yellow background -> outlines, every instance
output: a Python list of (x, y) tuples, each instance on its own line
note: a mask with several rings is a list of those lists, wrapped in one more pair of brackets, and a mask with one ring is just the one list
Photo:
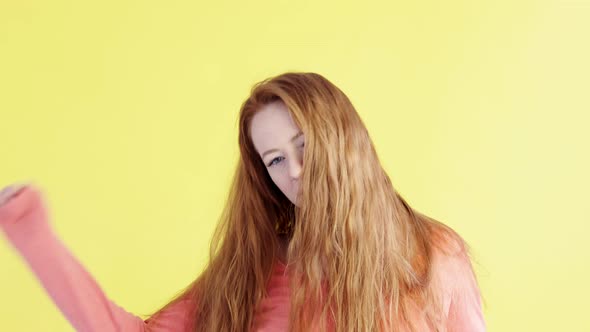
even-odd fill
[[(589, 331), (590, 267), (589, 149), (590, 99), (590, 0), (542, 1), (385, 1), (381, 2), (303, 1), (19, 1), (2, 0), (0, 7), (0, 186), (29, 179), (44, 190), (58, 234), (116, 303), (139, 315), (154, 310), (197, 276), (205, 261), (210, 236), (225, 198), (237, 157), (237, 114), (254, 82), (290, 70), (319, 72), (347, 93), (365, 122), (395, 186), (413, 207), (451, 225), (472, 245), (475, 265), (485, 302), (485, 316), (490, 331)], [(0, 241), (0, 318), (2, 331), (68, 331), (72, 330), (8, 242)]]

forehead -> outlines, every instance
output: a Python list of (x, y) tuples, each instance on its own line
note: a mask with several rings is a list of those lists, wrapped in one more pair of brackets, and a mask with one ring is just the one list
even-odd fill
[(293, 120), (288, 110), (287, 106), (280, 100), (268, 104), (262, 107), (252, 118), (250, 126), (250, 130), (252, 141), (256, 149), (259, 153), (272, 148), (278, 148), (282, 144), (286, 143), (300, 130)]

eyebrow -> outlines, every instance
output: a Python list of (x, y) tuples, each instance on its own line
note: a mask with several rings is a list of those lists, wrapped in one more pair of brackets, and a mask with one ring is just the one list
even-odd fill
[[(271, 153), (276, 152), (279, 150), (277, 149), (272, 149), (268, 150), (261, 155), (261, 158), (264, 158), (267, 154)], [(292, 137), (290, 141), (292, 142), (293, 141), (302, 135), (303, 135), (303, 132), (301, 131), (299, 131), (296, 135)]]

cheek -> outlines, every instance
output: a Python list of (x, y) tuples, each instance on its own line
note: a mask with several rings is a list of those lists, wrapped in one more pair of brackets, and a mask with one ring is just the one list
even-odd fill
[(270, 176), (275, 185), (284, 193), (286, 193), (288, 181), (286, 181), (287, 179), (286, 173), (285, 173), (280, 170), (272, 170), (268, 172)]

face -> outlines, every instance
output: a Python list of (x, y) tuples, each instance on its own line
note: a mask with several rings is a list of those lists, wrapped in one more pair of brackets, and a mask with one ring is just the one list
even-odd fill
[(266, 105), (255, 114), (251, 121), (251, 136), (254, 146), (273, 181), (286, 197), (294, 204), (298, 207), (297, 197), (299, 186), (299, 180), (302, 169), (303, 152), (304, 142), (304, 135), (294, 122), (285, 104), (281, 101), (276, 101)]

